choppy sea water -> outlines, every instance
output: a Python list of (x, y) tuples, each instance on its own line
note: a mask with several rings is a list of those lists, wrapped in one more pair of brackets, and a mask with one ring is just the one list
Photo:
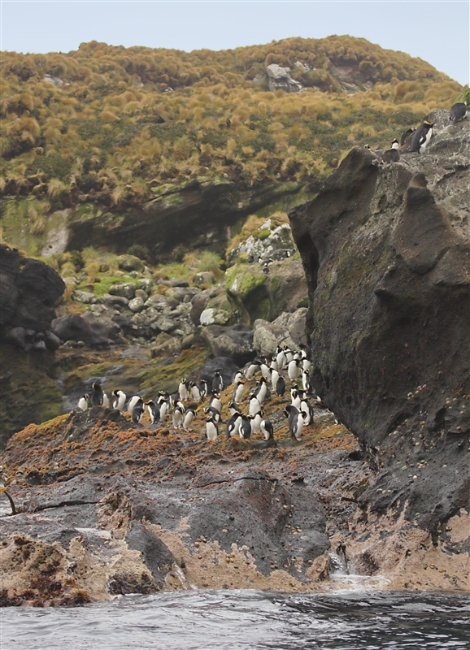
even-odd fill
[(204, 591), (166, 592), (150, 596), (127, 596), (111, 602), (75, 608), (40, 609), (32, 608), (6, 608), (0, 611), (0, 650), (125, 650), (129, 649), (180, 650), (297, 650), (304, 649), (341, 650), (410, 649), (417, 650), (470, 649), (470, 597), (444, 594), (413, 594), (400, 592), (344, 591), (325, 594), (289, 594), (242, 590), (236, 591)]

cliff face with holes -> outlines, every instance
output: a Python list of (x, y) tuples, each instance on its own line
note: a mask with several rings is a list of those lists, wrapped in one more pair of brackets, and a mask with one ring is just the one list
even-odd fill
[(470, 121), (451, 124), (445, 111), (439, 111), (430, 117), (436, 121), (434, 137), (424, 154), (402, 154), (399, 163), (383, 165), (373, 153), (360, 149), (353, 149), (313, 201), (290, 213), (294, 237), (300, 251), (309, 285), (310, 303), (308, 327), (314, 361), (313, 385), (329, 408), (357, 437), (379, 472), (376, 483), (361, 496), (364, 505), (384, 514), (389, 508), (404, 508), (405, 515), (437, 536), (447, 520), (461, 509), (469, 510), (470, 358)]

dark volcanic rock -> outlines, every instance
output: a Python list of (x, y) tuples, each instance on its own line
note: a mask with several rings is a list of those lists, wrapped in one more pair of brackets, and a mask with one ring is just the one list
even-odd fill
[(147, 527), (140, 522), (132, 521), (131, 528), (126, 537), (126, 541), (130, 549), (137, 550), (141, 553), (146, 565), (149, 569), (157, 585), (161, 588), (164, 583), (165, 576), (171, 568), (174, 562), (173, 556), (167, 546)]
[(96, 316), (89, 311), (82, 316), (78, 314), (72, 314), (54, 320), (51, 327), (53, 334), (63, 341), (82, 341), (91, 346), (99, 346), (106, 345), (110, 340), (115, 339), (121, 329), (118, 324), (109, 318), (104, 316)]
[(249, 325), (238, 324), (231, 327), (218, 325), (209, 325), (201, 328), (201, 335), (207, 343), (212, 354), (216, 357), (231, 357), (235, 363), (241, 366), (255, 357), (255, 350), (253, 344), (253, 330)]
[(44, 332), (48, 330), (51, 322), (55, 316), (54, 305), (65, 289), (64, 283), (58, 274), (50, 267), (43, 262), (21, 257), (18, 251), (0, 244), (0, 325), (3, 331), (19, 328), (29, 329), (35, 332)]
[(470, 123), (448, 127), (445, 121), (424, 155), (411, 154), (398, 164), (380, 166), (369, 151), (354, 148), (327, 182), (315, 200), (293, 211), (290, 216), (294, 237), (299, 248), (309, 284), (310, 308), (306, 323), (313, 354), (312, 381), (322, 400), (368, 449), (372, 461), (380, 471), (377, 486), (363, 494), (364, 503), (370, 500), (380, 510), (408, 502), (407, 516), (427, 513), (431, 529), (469, 503), (468, 439), (470, 431), (470, 339), (468, 333), (470, 318), (470, 230), (468, 225), (470, 149)]

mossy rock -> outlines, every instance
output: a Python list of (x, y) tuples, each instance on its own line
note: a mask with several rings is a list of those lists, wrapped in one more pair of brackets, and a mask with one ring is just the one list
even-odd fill
[(4, 446), (9, 438), (29, 424), (34, 423), (38, 424), (62, 414), (63, 409), (62, 396), (57, 384), (51, 377), (54, 360), (54, 354), (46, 351), (33, 351), (26, 353), (6, 344), (2, 343), (0, 350), (1, 367), (7, 370), (11, 367), (14, 371), (10, 378), (6, 373), (2, 378), (0, 397), (0, 448)]
[(118, 260), (119, 268), (124, 271), (130, 272), (133, 271), (142, 272), (145, 266), (143, 261), (137, 257), (133, 255), (126, 254), (119, 256)]
[(227, 272), (225, 283), (227, 294), (236, 306), (240, 313), (241, 320), (252, 323), (259, 318), (270, 320), (272, 308), (266, 280), (266, 276), (253, 265), (236, 265)]

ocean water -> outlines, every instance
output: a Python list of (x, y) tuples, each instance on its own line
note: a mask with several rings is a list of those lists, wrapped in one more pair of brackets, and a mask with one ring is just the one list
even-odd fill
[(292, 594), (265, 592), (255, 590), (163, 592), (152, 596), (125, 596), (110, 602), (74, 608), (5, 608), (0, 611), (0, 650), (108, 650), (146, 649), (163, 650), (298, 650), (302, 649), (343, 650), (407, 649), (420, 650), (470, 649), (470, 597), (460, 595), (371, 591), (361, 590), (339, 591), (323, 594)]

